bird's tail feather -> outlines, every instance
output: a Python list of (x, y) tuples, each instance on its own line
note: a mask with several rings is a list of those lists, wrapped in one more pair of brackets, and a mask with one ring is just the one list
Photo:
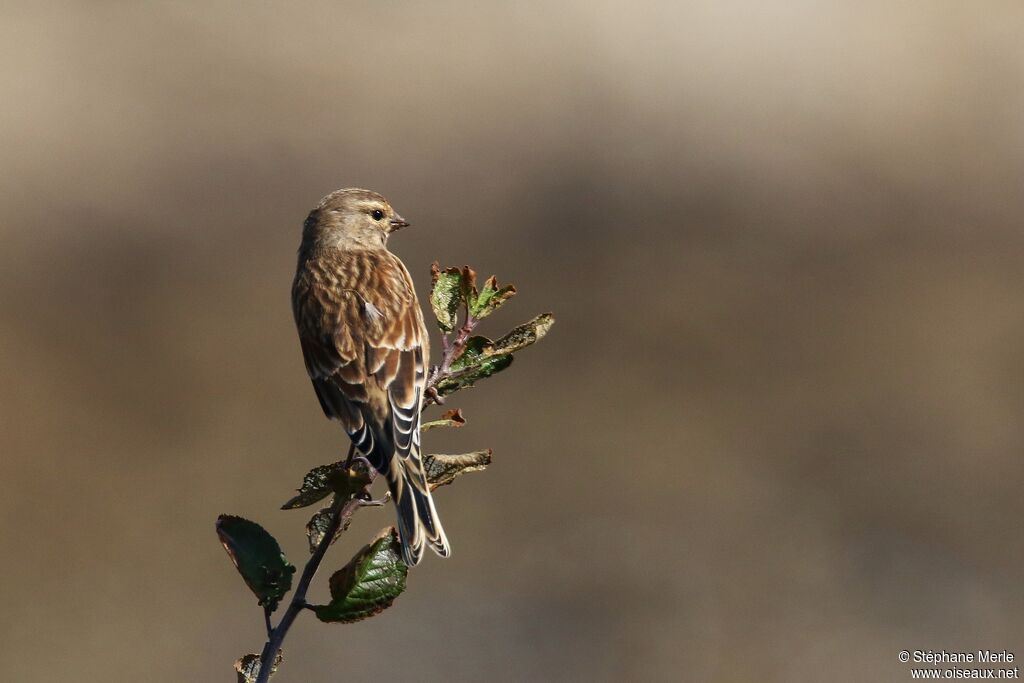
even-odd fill
[(392, 457), (385, 473), (389, 488), (397, 509), (399, 538), (402, 546), (404, 560), (408, 566), (416, 566), (422, 557), (425, 544), (429, 544), (432, 550), (442, 557), (450, 556), (450, 548), (433, 501), (427, 482), (418, 458), (403, 461), (400, 457)]

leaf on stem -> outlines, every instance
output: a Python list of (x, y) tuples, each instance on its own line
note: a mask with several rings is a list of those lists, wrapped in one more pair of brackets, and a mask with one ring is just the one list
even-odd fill
[[(537, 316), (533, 319), (518, 326), (494, 342), (484, 336), (473, 336), (467, 340), (463, 351), (451, 364), (452, 371), (456, 373), (481, 364), (489, 358), (507, 356), (537, 342), (546, 335), (555, 322), (552, 314), (546, 313)], [(442, 393), (451, 393), (442, 391), (439, 383), (438, 391)]]
[(462, 300), (461, 296), (462, 286), (462, 271), (458, 268), (452, 267), (441, 270), (437, 262), (433, 262), (431, 269), (432, 285), (430, 295), (430, 303), (439, 327), (443, 332), (450, 332), (456, 327), (457, 311)]
[(463, 350), (451, 364), (451, 371), (456, 372), (475, 365), (480, 359), (486, 355), (491, 355), (487, 352), (493, 347), (493, 342), (486, 337), (480, 336), (472, 336), (467, 339)]
[(424, 456), (424, 465), (427, 477), (431, 490), (449, 484), (457, 477), (464, 473), (484, 470), (491, 463), (492, 455), (491, 449), (487, 449), (470, 453), (455, 455), (433, 454)]
[[(234, 667), (237, 673), (237, 683), (255, 683), (259, 677), (260, 669), (260, 655), (256, 654), (248, 654), (234, 662)], [(278, 667), (282, 660), (282, 652), (279, 650), (272, 664), (271, 673), (271, 678), (276, 672)]]
[[(327, 506), (316, 512), (306, 525), (306, 530), (310, 553), (313, 553), (322, 541), (326, 534), (329, 527), (333, 514), (333, 510), (332, 506)], [(342, 533), (348, 529), (351, 523), (351, 514), (344, 517), (340, 526), (331, 541), (332, 545)]]
[(513, 353), (535, 343), (544, 337), (553, 325), (555, 321), (552, 313), (542, 313), (531, 320), (516, 327), (504, 336), (493, 342), (492, 346), (486, 350), (486, 355)]
[(297, 494), (284, 504), (281, 509), (295, 509), (315, 504), (332, 493), (328, 478), (333, 470), (343, 466), (342, 461), (329, 465), (323, 465), (315, 467), (304, 476), (302, 484)]
[(305, 507), (315, 504), (334, 492), (345, 500), (361, 491), (371, 480), (363, 462), (357, 461), (346, 471), (344, 460), (329, 465), (322, 465), (314, 468), (306, 474), (297, 494), (280, 507), (285, 510)]
[(358, 552), (346, 566), (332, 575), (329, 582), (331, 598), (330, 603), (311, 607), (321, 621), (332, 623), (351, 623), (368, 618), (386, 609), (405, 590), (408, 568), (401, 558), (401, 548), (394, 528), (388, 528), (381, 531), (373, 541)]
[(432, 429), (444, 427), (460, 428), (465, 425), (466, 421), (460, 409), (456, 409), (445, 412), (440, 419), (421, 424), (421, 431), (428, 431)]
[(229, 515), (220, 515), (217, 520), (216, 529), (221, 542), (243, 579), (259, 600), (259, 604), (267, 606), (272, 613), (281, 599), (291, 588), (292, 576), (297, 569), (288, 562), (275, 538), (258, 524), (243, 518)]
[(439, 395), (447, 395), (459, 390), (472, 387), (478, 381), (505, 369), (512, 363), (513, 357), (509, 355), (501, 355), (482, 359), (473, 366), (457, 374), (446, 377), (437, 382), (435, 387)]
[(476, 281), (476, 272), (468, 266), (462, 266), (460, 287), (462, 300), (466, 302), (467, 311), (471, 311), (478, 295)]
[(503, 287), (499, 287), (495, 276), (491, 276), (485, 282), (483, 287), (471, 303), (469, 310), (471, 316), (479, 320), (487, 317), (501, 306), (517, 292), (513, 285), (507, 285)]

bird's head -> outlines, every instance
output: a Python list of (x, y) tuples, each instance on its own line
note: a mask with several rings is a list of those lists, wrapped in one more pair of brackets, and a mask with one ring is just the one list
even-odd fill
[(323, 198), (317, 208), (310, 213), (304, 226), (303, 241), (308, 244), (316, 243), (345, 248), (380, 248), (385, 246), (389, 234), (409, 224), (391, 206), (383, 196), (369, 190), (350, 188), (335, 191)]

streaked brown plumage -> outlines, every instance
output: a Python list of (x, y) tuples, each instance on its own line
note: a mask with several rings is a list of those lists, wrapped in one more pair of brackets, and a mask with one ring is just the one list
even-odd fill
[(442, 557), (451, 552), (427, 485), (420, 453), (420, 414), (429, 358), (428, 335), (410, 275), (400, 260), (386, 249), (388, 234), (409, 224), (397, 214), (383, 197), (367, 190), (343, 189), (327, 195), (305, 220), (292, 294), (293, 309), (306, 367), (325, 415), (340, 422), (357, 448), (386, 479), (398, 512), (398, 527), (406, 564), (418, 564), (426, 542)]

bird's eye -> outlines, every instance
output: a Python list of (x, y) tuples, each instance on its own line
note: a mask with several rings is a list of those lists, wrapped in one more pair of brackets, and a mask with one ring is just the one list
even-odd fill
[(376, 221), (380, 221), (384, 215), (383, 211), (379, 209), (375, 209), (372, 213), (372, 218)]

